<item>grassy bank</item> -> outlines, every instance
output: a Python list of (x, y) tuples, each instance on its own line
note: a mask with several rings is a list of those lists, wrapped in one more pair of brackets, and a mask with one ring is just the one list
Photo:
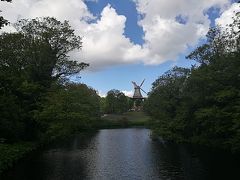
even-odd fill
[(107, 114), (103, 116), (102, 117), (97, 126), (99, 127), (97, 128), (124, 128), (129, 127), (144, 126), (144, 127), (148, 126), (149, 117), (147, 116), (142, 112), (126, 112), (128, 113), (118, 114)]
[(7, 144), (0, 143), (0, 174), (5, 170), (13, 166), (18, 160), (22, 158), (26, 155), (33, 150), (37, 148), (37, 146), (35, 143), (29, 142), (19, 142), (21, 143)]

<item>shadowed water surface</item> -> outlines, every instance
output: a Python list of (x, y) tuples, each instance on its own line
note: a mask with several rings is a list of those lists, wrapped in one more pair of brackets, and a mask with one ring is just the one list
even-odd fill
[(156, 141), (152, 141), (149, 136), (150, 132), (148, 129), (134, 128), (129, 129), (123, 129), (101, 130), (97, 133), (84, 135), (76, 135), (75, 137), (63, 142), (59, 142), (51, 145), (46, 149), (35, 153), (19, 163), (12, 169), (5, 173), (2, 179), (15, 180), (19, 179), (24, 180), (78, 180), (82, 179), (105, 180), (136, 180), (160, 179), (167, 180), (183, 179), (190, 180), (221, 179), (233, 179), (237, 177), (240, 172), (240, 168), (238, 168), (237, 159), (231, 155), (226, 153), (220, 153), (211, 151), (206, 153), (206, 149), (204, 150), (196, 149), (182, 145), (172, 144)]

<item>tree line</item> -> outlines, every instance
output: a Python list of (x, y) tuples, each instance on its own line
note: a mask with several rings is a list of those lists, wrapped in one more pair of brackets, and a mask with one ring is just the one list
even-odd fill
[(99, 97), (97, 91), (87, 85), (79, 83), (74, 83), (69, 80), (71, 76), (77, 74), (89, 66), (89, 64), (71, 59), (67, 54), (76, 49), (81, 49), (82, 45), (81, 37), (75, 35), (73, 30), (67, 21), (61, 22), (54, 18), (44, 17), (45, 18), (27, 19), (23, 19), (14, 24), (17, 31), (16, 33), (2, 33), (0, 36), (0, 117), (0, 140), (6, 142), (29, 141), (46, 141), (70, 134), (77, 131), (88, 130), (99, 127), (99, 121), (102, 114), (107, 113), (120, 114), (127, 111), (131, 105), (131, 100), (118, 90), (113, 89), (109, 91), (106, 98)]
[(233, 19), (233, 23), (226, 28), (216, 27), (211, 28), (207, 35), (207, 41), (188, 55), (187, 58), (195, 60), (197, 64), (189, 69), (181, 67), (175, 67), (168, 71), (153, 82), (151, 91), (144, 107), (146, 112), (152, 117), (152, 126), (154, 134), (170, 140), (181, 142), (189, 142), (227, 149), (240, 152), (240, 13), (236, 13), (236, 15)]
[(106, 97), (102, 97), (101, 100), (101, 112), (104, 114), (121, 114), (128, 111), (132, 108), (133, 104), (133, 102), (131, 98), (127, 96), (122, 92), (121, 91), (116, 89), (111, 89), (113, 90), (108, 91)]

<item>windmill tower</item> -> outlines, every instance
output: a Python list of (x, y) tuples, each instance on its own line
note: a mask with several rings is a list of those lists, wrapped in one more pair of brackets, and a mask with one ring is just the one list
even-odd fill
[(141, 91), (145, 93), (146, 95), (147, 93), (141, 88), (145, 80), (145, 78), (140, 85), (137, 85), (137, 83), (133, 81), (132, 82), (132, 83), (134, 87), (134, 93), (132, 98), (134, 103), (133, 107), (134, 111), (138, 111), (142, 109), (142, 103), (144, 99), (144, 98), (141, 93)]

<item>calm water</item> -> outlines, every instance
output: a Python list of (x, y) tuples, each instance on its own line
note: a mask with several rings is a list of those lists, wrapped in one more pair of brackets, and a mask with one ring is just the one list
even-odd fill
[(158, 179), (167, 180), (183, 179), (190, 180), (202, 180), (209, 179), (213, 180), (224, 179), (228, 180), (233, 179), (240, 179), (240, 170), (238, 160), (227, 153), (211, 152), (197, 148), (187, 147), (183, 145), (169, 144), (157, 141), (152, 141), (149, 136), (150, 132), (148, 129), (132, 129), (124, 129), (102, 130), (94, 134), (83, 135), (79, 135), (64, 142), (53, 144), (46, 149), (35, 153), (19, 163), (15, 167), (4, 174), (3, 180), (7, 179), (34, 180), (81, 180), (79, 179), (108, 180), (138, 180)]

